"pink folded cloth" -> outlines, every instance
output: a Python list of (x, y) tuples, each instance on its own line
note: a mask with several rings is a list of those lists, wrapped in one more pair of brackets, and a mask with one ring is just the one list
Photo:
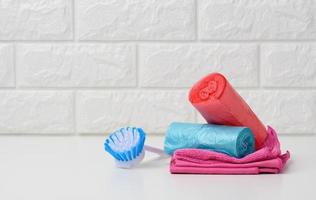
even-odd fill
[(268, 126), (267, 133), (268, 133), (267, 138), (262, 148), (242, 158), (236, 158), (229, 156), (225, 154), (203, 149), (180, 149), (175, 151), (171, 160), (170, 165), (170, 172), (176, 174), (246, 174), (275, 173), (280, 173), (284, 167), (287, 161), (290, 157), (289, 150), (285, 154), (281, 154), (280, 145), (277, 135), (273, 128)]

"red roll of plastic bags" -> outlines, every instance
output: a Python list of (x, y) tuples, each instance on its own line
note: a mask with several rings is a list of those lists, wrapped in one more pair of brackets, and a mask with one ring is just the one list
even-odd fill
[(191, 89), (189, 93), (189, 99), (193, 106), (198, 110), (208, 123), (215, 124), (227, 125), (236, 126), (242, 126), (249, 127), (253, 133), (255, 138), (256, 149), (260, 149), (264, 143), (267, 136), (267, 132), (265, 127), (256, 115), (238, 93), (234, 89), (226, 79), (224, 76), (218, 73), (212, 73), (198, 81)]

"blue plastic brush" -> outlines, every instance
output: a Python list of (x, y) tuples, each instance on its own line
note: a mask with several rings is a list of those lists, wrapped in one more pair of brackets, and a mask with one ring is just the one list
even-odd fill
[(131, 127), (125, 127), (127, 128), (122, 128), (110, 134), (108, 139), (107, 137), (104, 144), (105, 150), (109, 153), (114, 157), (116, 162), (116, 166), (120, 168), (130, 168), (136, 165), (141, 162), (145, 155), (145, 150), (155, 153), (159, 154), (161, 156), (165, 156), (163, 150), (153, 147), (144, 145), (146, 137), (145, 132), (141, 128)]

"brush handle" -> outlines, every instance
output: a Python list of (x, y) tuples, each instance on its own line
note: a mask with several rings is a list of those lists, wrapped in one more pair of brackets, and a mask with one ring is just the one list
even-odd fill
[(158, 154), (158, 155), (163, 156), (169, 156), (165, 154), (163, 150), (158, 148), (146, 145), (144, 145), (144, 149), (147, 151)]

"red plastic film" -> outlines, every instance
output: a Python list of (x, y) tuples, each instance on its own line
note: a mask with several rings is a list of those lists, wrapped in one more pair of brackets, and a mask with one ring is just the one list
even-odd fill
[(189, 99), (193, 106), (198, 110), (208, 123), (215, 124), (227, 125), (236, 126), (242, 126), (249, 127), (252, 131), (254, 135), (256, 143), (256, 149), (261, 148), (267, 136), (267, 132), (265, 127), (256, 115), (242, 98), (233, 88), (223, 75), (217, 73), (213, 73), (198, 81), (191, 89), (189, 95)]

